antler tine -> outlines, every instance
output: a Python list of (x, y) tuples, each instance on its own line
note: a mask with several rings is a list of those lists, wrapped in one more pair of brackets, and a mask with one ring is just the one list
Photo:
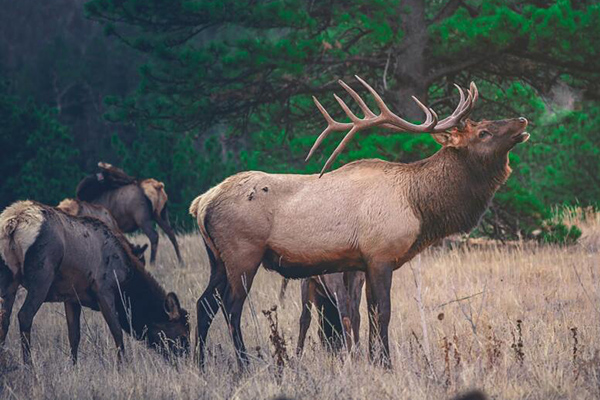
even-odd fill
[(451, 115), (439, 122), (431, 133), (439, 133), (454, 127), (472, 112), (478, 95), (477, 87), (472, 82), (469, 90), (468, 88), (466, 99), (463, 89), (459, 86), (455, 84), (455, 86), (458, 90), (460, 95), (460, 100), (454, 111)]
[(349, 117), (354, 124), (358, 123), (361, 121), (350, 109), (340, 97), (335, 94), (334, 93), (334, 97), (348, 117)]
[[(426, 132), (433, 128), (435, 124), (431, 125), (431, 124), (424, 123), (420, 125), (413, 124), (399, 117), (390, 110), (384, 102), (380, 95), (366, 82), (361, 78), (355, 74), (356, 79), (370, 92), (381, 112), (381, 114), (376, 118), (382, 118), (383, 122), (387, 125), (391, 124), (405, 132), (420, 133)], [(433, 117), (430, 112), (429, 108), (425, 107), (421, 107), (419, 100), (417, 103), (425, 113), (427, 118), (426, 121)]]
[(465, 97), (463, 89), (460, 86), (455, 83), (454, 84), (454, 85), (458, 90), (460, 94), (460, 98), (459, 103), (455, 110), (454, 111), (451, 115), (454, 116), (458, 114), (464, 105), (465, 101)]
[[(358, 104), (364, 114), (364, 118), (359, 118), (340, 97), (334, 94), (335, 99), (352, 122), (348, 123), (341, 123), (334, 120), (314, 96), (315, 103), (327, 122), (327, 126), (314, 143), (306, 159), (307, 161), (326, 137), (333, 131), (349, 130), (327, 161), (321, 172), (321, 176), (333, 163), (337, 157), (344, 149), (352, 138), (361, 130), (378, 126), (393, 130), (414, 133), (435, 133), (440, 123), (434, 110), (428, 107), (413, 96), (413, 99), (426, 116), (425, 121), (419, 125), (408, 122), (392, 112), (387, 106), (381, 96), (366, 82), (358, 76), (354, 77), (369, 91), (379, 109), (380, 113), (376, 115), (354, 89), (340, 79), (339, 83)], [(457, 108), (451, 116), (442, 121), (449, 126), (462, 118), (469, 111), (475, 91), (471, 89), (466, 99), (463, 90), (459, 88), (461, 99)]]
[(457, 114), (458, 115), (464, 115), (466, 111), (467, 111), (471, 108), (472, 98), (473, 95), (471, 91), (469, 89), (467, 92), (467, 97), (461, 109)]
[(461, 120), (469, 114), (472, 110), (474, 105), (473, 98), (473, 93), (470, 89), (468, 90), (467, 91), (467, 97), (462, 108), (461, 109), (457, 114), (458, 121), (459, 120)]
[(356, 101), (363, 112), (365, 117), (368, 118), (372, 118), (376, 116), (368, 107), (366, 104), (358, 94), (349, 86), (344, 82), (342, 80), (338, 80), (339, 84), (350, 94), (352, 98)]
[(336, 121), (331, 117), (327, 111), (321, 104), (315, 96), (312, 96), (313, 100), (315, 103), (315, 104), (326, 120), (329, 126), (330, 125), (333, 123), (336, 123)]
[[(345, 130), (351, 127), (352, 123), (340, 123), (334, 120), (316, 98), (313, 95), (313, 99), (318, 108), (321, 112), (328, 123), (328, 127), (319, 135), (308, 154), (305, 160), (306, 162), (311, 158), (315, 151), (322, 142), (331, 132)], [(338, 80), (339, 84), (345, 89), (358, 104), (366, 118), (374, 118), (375, 114), (371, 111), (359, 95), (349, 86), (341, 80)], [(357, 120), (356, 116), (352, 113), (344, 102), (335, 93), (334, 96), (346, 113), (353, 121)]]
[(429, 108), (430, 112), (433, 114), (434, 120), (436, 121), (436, 125), (438, 121), (438, 116), (436, 112), (431, 108)]
[(355, 75), (355, 77), (371, 94), (373, 96), (376, 103), (380, 110), (382, 115), (384, 114), (389, 115), (393, 114), (389, 109), (380, 96), (372, 87), (361, 78), (357, 75)]
[(414, 96), (412, 96), (412, 98), (419, 107), (425, 114), (427, 116), (425, 121), (424, 121), (422, 125), (431, 125), (430, 128), (434, 127), (436, 125), (437, 121), (437, 114), (430, 108), (426, 106)]
[(354, 125), (352, 128), (339, 144), (332, 154), (330, 156), (321, 171), (319, 177), (321, 177), (325, 172), (333, 163), (338, 156), (344, 149), (348, 143), (354, 136), (358, 131), (359, 129), (357, 125)]
[(312, 156), (321, 143), (330, 133), (334, 131), (331, 127), (328, 126), (319, 136), (311, 148), (306, 158), (305, 157), (305, 162), (307, 162)]
[(470, 87), (471, 92), (473, 93), (472, 104), (472, 108), (473, 108), (478, 98), (478, 90), (476, 84), (473, 82), (471, 82)]
[(353, 125), (350, 123), (340, 123), (334, 120), (333, 119), (326, 110), (321, 104), (315, 96), (313, 96), (313, 100), (315, 104), (322, 114), (326, 120), (328, 124), (326, 128), (319, 136), (316, 140), (309, 152), (309, 153), (304, 161), (308, 161), (322, 142), (331, 132), (338, 131), (343, 131), (350, 128)]

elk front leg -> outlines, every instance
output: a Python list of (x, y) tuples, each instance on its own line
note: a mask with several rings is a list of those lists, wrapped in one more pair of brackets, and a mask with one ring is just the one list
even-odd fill
[(77, 360), (79, 343), (80, 343), (80, 325), (81, 305), (77, 303), (69, 302), (65, 302), (65, 313), (67, 321), (69, 342), (70, 343), (71, 353), (73, 364), (76, 364)]
[(354, 344), (358, 347), (360, 336), (360, 325), (361, 321), (360, 312), (360, 306), (362, 295), (362, 290), (365, 280), (365, 273), (358, 271), (356, 272), (348, 272), (349, 289), (348, 290), (350, 298), (350, 305), (352, 316), (352, 327), (354, 338)]
[(125, 352), (124, 348), (123, 333), (119, 321), (117, 310), (116, 310), (114, 294), (109, 290), (107, 290), (108, 293), (97, 293), (98, 301), (100, 310), (108, 326), (118, 349), (118, 361), (121, 362)]
[[(366, 288), (369, 316), (369, 350), (371, 360), (376, 363), (381, 363), (384, 367), (389, 368), (392, 366), (390, 357), (388, 335), (388, 330), (391, 312), (390, 296), (393, 268), (393, 264), (389, 263), (373, 263), (368, 265), (366, 277)], [(381, 352), (377, 352), (377, 342), (379, 341), (381, 345)]]

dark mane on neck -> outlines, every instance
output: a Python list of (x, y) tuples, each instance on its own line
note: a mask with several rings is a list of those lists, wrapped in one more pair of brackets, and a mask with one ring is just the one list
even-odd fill
[(453, 233), (467, 233), (476, 226), (488, 207), (491, 200), (496, 191), (506, 180), (510, 173), (507, 156), (492, 160), (478, 160), (472, 159), (460, 149), (450, 148), (443, 148), (431, 157), (405, 166), (411, 173), (411, 179), (408, 196), (412, 211), (422, 220), (421, 233), (414, 244), (410, 252), (415, 254), (430, 244)]

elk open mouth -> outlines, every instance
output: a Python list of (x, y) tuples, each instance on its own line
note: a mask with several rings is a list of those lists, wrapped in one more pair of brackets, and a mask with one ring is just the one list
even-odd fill
[(524, 131), (517, 134), (512, 137), (516, 144), (517, 143), (521, 143), (525, 142), (530, 138), (530, 134), (528, 132)]

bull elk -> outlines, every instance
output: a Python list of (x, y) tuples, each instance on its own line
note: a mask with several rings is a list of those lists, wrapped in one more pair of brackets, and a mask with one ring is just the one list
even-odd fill
[(21, 286), (27, 289), (27, 295), (18, 315), (24, 363), (31, 364), (31, 329), (34, 318), (43, 302), (64, 302), (72, 357), (76, 362), (80, 336), (80, 318), (82, 306), (101, 311), (119, 350), (120, 359), (124, 349), (122, 329), (139, 339), (145, 339), (149, 346), (157, 349), (172, 350), (180, 355), (189, 345), (189, 327), (187, 313), (181, 306), (176, 295), (165, 291), (132, 254), (122, 237), (96, 218), (71, 216), (57, 209), (30, 201), (19, 201), (6, 208), (0, 215), (0, 253), (6, 264), (0, 268), (0, 294), (2, 301), (0, 317), (0, 345), (4, 345), (17, 289)]
[[(351, 122), (336, 122), (315, 98), (315, 103), (327, 122), (327, 127), (317, 139), (308, 156), (312, 155), (323, 140), (333, 131), (349, 131), (330, 157), (319, 175), (270, 174), (256, 171), (242, 172), (228, 178), (193, 201), (189, 210), (196, 218), (209, 255), (211, 270), (208, 286), (197, 302), (199, 359), (202, 363), (207, 333), (220, 297), (229, 323), (240, 366), (248, 360), (240, 326), (243, 305), (260, 264), (289, 278), (298, 278), (327, 273), (363, 270), (366, 274), (366, 289), (370, 326), (370, 358), (390, 366), (388, 335), (392, 273), (432, 243), (453, 233), (469, 231), (476, 226), (498, 188), (506, 181), (510, 173), (508, 154), (516, 144), (528, 140), (526, 118), (474, 122), (469, 118), (478, 97), (477, 87), (472, 82), (466, 94), (459, 86), (460, 101), (452, 114), (440, 121), (435, 112), (414, 98), (427, 117), (422, 124), (411, 124), (393, 113), (373, 88), (357, 77), (374, 98), (381, 113), (375, 114), (352, 88), (340, 81), (341, 85), (358, 104), (364, 114), (363, 119), (356, 116), (340, 97), (335, 97)], [(407, 133), (429, 133), (443, 147), (431, 157), (409, 164), (388, 162), (376, 159), (355, 161), (326, 174), (327, 169), (357, 132), (374, 126)], [(375, 352), (378, 339), (383, 351)]]

